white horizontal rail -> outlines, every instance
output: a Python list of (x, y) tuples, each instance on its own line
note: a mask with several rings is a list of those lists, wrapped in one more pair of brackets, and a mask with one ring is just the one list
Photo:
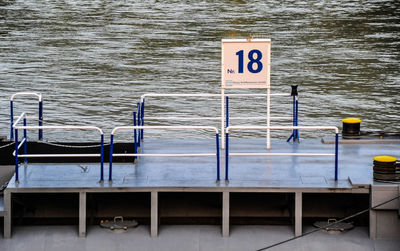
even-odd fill
[(229, 156), (300, 156), (307, 157), (324, 156), (335, 156), (335, 154), (323, 153), (229, 153)]
[(16, 93), (12, 95), (11, 94), (10, 100), (12, 101), (16, 98), (14, 97), (21, 96), (33, 96), (37, 97), (39, 101), (42, 101), (42, 97), (41, 93), (27, 92), (20, 92)]
[(55, 129), (80, 130), (95, 130), (99, 131), (102, 135), (104, 134), (102, 130), (98, 127), (92, 126), (13, 126), (14, 129)]
[[(30, 116), (26, 115), (25, 118), (30, 119), (39, 120), (37, 116)], [(14, 119), (19, 118), (19, 116), (14, 116)]]
[(102, 155), (100, 154), (18, 154), (18, 157), (36, 158), (45, 157), (99, 157)]
[(114, 135), (116, 131), (125, 130), (144, 129), (156, 129), (175, 130), (210, 130), (215, 131), (218, 135), (218, 130), (216, 127), (206, 126), (123, 126), (119, 127), (116, 127), (112, 130), (111, 135)]
[(339, 129), (337, 127), (329, 126), (268, 126), (231, 126), (226, 128), (226, 133), (229, 133), (230, 130), (237, 130), (235, 129), (242, 130), (269, 130), (267, 129), (274, 130), (294, 130), (298, 129), (305, 130), (333, 130), (336, 132), (334, 133), (339, 133)]
[(220, 117), (174, 117), (170, 116), (172, 117), (146, 117), (146, 120), (219, 120), (222, 118)]
[(216, 156), (216, 153), (201, 153), (195, 154), (197, 153), (189, 154), (134, 154), (122, 153), (120, 154), (113, 154), (114, 157), (133, 157), (137, 156), (138, 157), (143, 156), (162, 157), (201, 157), (212, 156)]
[[(265, 116), (263, 117), (229, 117), (230, 120), (265, 120), (268, 118)], [(270, 120), (291, 120), (294, 118), (292, 117), (270, 117)]]
[[(147, 97), (218, 97), (220, 98), (221, 96), (226, 97), (226, 96), (233, 97), (266, 97), (269, 95), (265, 94), (227, 94), (221, 95), (221, 94), (201, 93), (194, 93), (190, 94), (174, 93), (167, 94), (155, 93), (148, 93), (141, 96), (141, 103)], [(274, 94), (270, 94), (270, 96), (291, 96), (291, 94), (289, 93), (278, 93)]]
[(24, 112), (22, 113), (21, 114), (13, 124), (12, 127), (15, 128), (20, 121), (24, 118), (26, 117), (26, 113)]
[[(222, 118), (220, 117), (176, 117), (170, 116), (172, 117), (146, 117), (146, 120), (178, 120), (182, 121), (187, 120), (219, 120)], [(231, 117), (228, 119), (233, 120), (265, 120), (268, 118), (266, 117)], [(290, 117), (270, 117), (271, 120), (291, 120), (294, 118)]]

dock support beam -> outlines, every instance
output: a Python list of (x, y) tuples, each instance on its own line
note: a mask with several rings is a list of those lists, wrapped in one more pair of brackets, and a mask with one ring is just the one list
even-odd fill
[(295, 236), (297, 237), (301, 235), (302, 235), (302, 192), (296, 192), (295, 195)]
[(225, 237), (229, 237), (230, 230), (229, 229), (230, 208), (230, 196), (229, 192), (223, 192), (222, 205), (222, 236)]
[(157, 237), (158, 235), (158, 192), (156, 191), (152, 191), (151, 194), (151, 231), (151, 237)]
[(11, 238), (11, 234), (12, 218), (12, 213), (11, 208), (12, 210), (11, 202), (12, 204), (11, 197), (11, 193), (6, 189), (4, 192), (4, 211), (5, 209), (4, 216), (4, 238)]
[(86, 237), (86, 192), (79, 192), (79, 237)]

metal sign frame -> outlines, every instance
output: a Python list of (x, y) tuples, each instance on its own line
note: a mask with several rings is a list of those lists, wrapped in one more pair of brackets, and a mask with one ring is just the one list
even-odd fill
[[(250, 89), (252, 88), (267, 89), (267, 127), (270, 127), (270, 98), (271, 94), (270, 87), (270, 69), (271, 39), (222, 39), (221, 42), (221, 129), (225, 130), (225, 89)], [(267, 129), (267, 149), (270, 149), (270, 129)], [(232, 56), (237, 56), (238, 67), (231, 67), (234, 61)], [(237, 51), (234, 55), (226, 55), (226, 51), (228, 50), (232, 51), (235, 47)], [(225, 133), (221, 133), (222, 146), (225, 146)], [(245, 54), (248, 56), (246, 58), (247, 66), (245, 70)], [(237, 73), (241, 73), (238, 77)], [(224, 61), (229, 60), (229, 63)], [(238, 50), (239, 47), (242, 50)], [(227, 77), (228, 74), (231, 77)]]

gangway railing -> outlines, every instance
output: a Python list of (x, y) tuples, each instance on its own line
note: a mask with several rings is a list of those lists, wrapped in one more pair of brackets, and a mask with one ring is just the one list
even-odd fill
[[(31, 96), (38, 98), (38, 119), (37, 117), (38, 122), (38, 126), (42, 126), (43, 120), (43, 102), (41, 93), (29, 92), (19, 92), (12, 95), (11, 94), (10, 101), (10, 140), (13, 140), (14, 136), (13, 134), (14, 114), (14, 100), (16, 97), (25, 96)], [(43, 133), (42, 129), (39, 129), (38, 136), (39, 140), (43, 140)]]
[[(292, 93), (259, 94), (222, 94), (200, 93), (193, 93), (189, 94), (181, 93), (172, 93), (168, 94), (154, 93), (149, 93), (142, 95), (139, 103), (137, 112), (138, 116), (138, 125), (144, 126), (145, 116), (145, 104), (146, 98), (153, 97), (198, 97), (221, 98), (221, 116), (193, 117), (160, 116), (154, 117), (145, 117), (149, 120), (155, 119), (158, 120), (166, 120), (170, 121), (174, 120), (183, 121), (199, 121), (210, 120), (221, 121), (221, 131), (225, 131), (225, 129), (228, 125), (230, 120), (267, 120), (268, 124), (270, 120), (292, 120), (293, 126), (298, 125), (298, 99), (297, 86), (292, 86)], [(275, 117), (269, 115), (269, 108), (267, 116), (249, 117), (229, 117), (229, 107), (228, 98), (231, 97), (269, 97), (288, 97), (293, 96), (293, 116), (283, 117), (285, 116)], [(297, 131), (293, 131), (292, 136), (288, 139), (299, 140), (298, 133), (298, 129)], [(224, 148), (224, 133), (221, 133), (221, 139), (222, 143), (220, 147)], [(138, 132), (140, 139), (143, 139), (143, 129)], [(269, 138), (269, 129), (267, 135)], [(267, 104), (268, 108), (271, 104)]]
[[(217, 165), (216, 171), (217, 173), (217, 181), (221, 180), (220, 179), (220, 160), (219, 137), (219, 132), (216, 127), (206, 126), (123, 126), (119, 127), (116, 127), (112, 130), (110, 140), (110, 149), (109, 172), (109, 181), (112, 182), (112, 177), (113, 157), (176, 157), (200, 157), (215, 156)], [(148, 130), (152, 129), (171, 130), (206, 130), (215, 132), (216, 142), (216, 153), (150, 153), (146, 154), (142, 153), (138, 153), (138, 143), (136, 137), (136, 130), (144, 130), (144, 129)], [(134, 142), (134, 153), (113, 153), (114, 136), (117, 131), (135, 131)]]
[[(104, 181), (104, 135), (103, 131), (99, 127), (93, 126), (27, 126), (26, 123), (27, 118), (26, 113), (22, 113), (13, 124), (12, 127), (15, 133), (15, 151), (12, 153), (15, 157), (15, 182), (19, 182), (19, 171), (18, 173), (19, 165), (19, 158), (24, 158), (24, 162), (27, 163), (27, 158), (42, 158), (65, 157), (100, 157), (100, 181)], [(27, 130), (87, 130), (98, 131), (101, 137), (100, 142), (100, 153), (96, 154), (27, 154), (27, 145), (28, 139), (27, 134)], [(18, 130), (23, 130), (24, 136), (20, 143), (18, 137)], [(19, 149), (24, 145), (24, 154), (19, 154)], [(21, 127), (17, 125), (23, 120), (23, 124)]]
[[(338, 179), (338, 140), (339, 130), (337, 127), (329, 126), (269, 126), (230, 126), (226, 128), (225, 139), (226, 137), (225, 146), (225, 180), (229, 182), (229, 157), (232, 156), (300, 156), (304, 157), (321, 156), (335, 156), (335, 166), (334, 173), (335, 181), (339, 180)], [(243, 152), (239, 153), (229, 153), (229, 132), (233, 130), (273, 130), (327, 130), (335, 130), (335, 153), (283, 153), (267, 152), (247, 153)]]

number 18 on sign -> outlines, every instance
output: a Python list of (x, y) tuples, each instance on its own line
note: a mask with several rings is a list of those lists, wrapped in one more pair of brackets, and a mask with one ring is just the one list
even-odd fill
[(255, 39), (251, 40), (243, 39), (222, 39), (222, 88), (270, 88), (270, 49), (271, 41), (268, 39)]

